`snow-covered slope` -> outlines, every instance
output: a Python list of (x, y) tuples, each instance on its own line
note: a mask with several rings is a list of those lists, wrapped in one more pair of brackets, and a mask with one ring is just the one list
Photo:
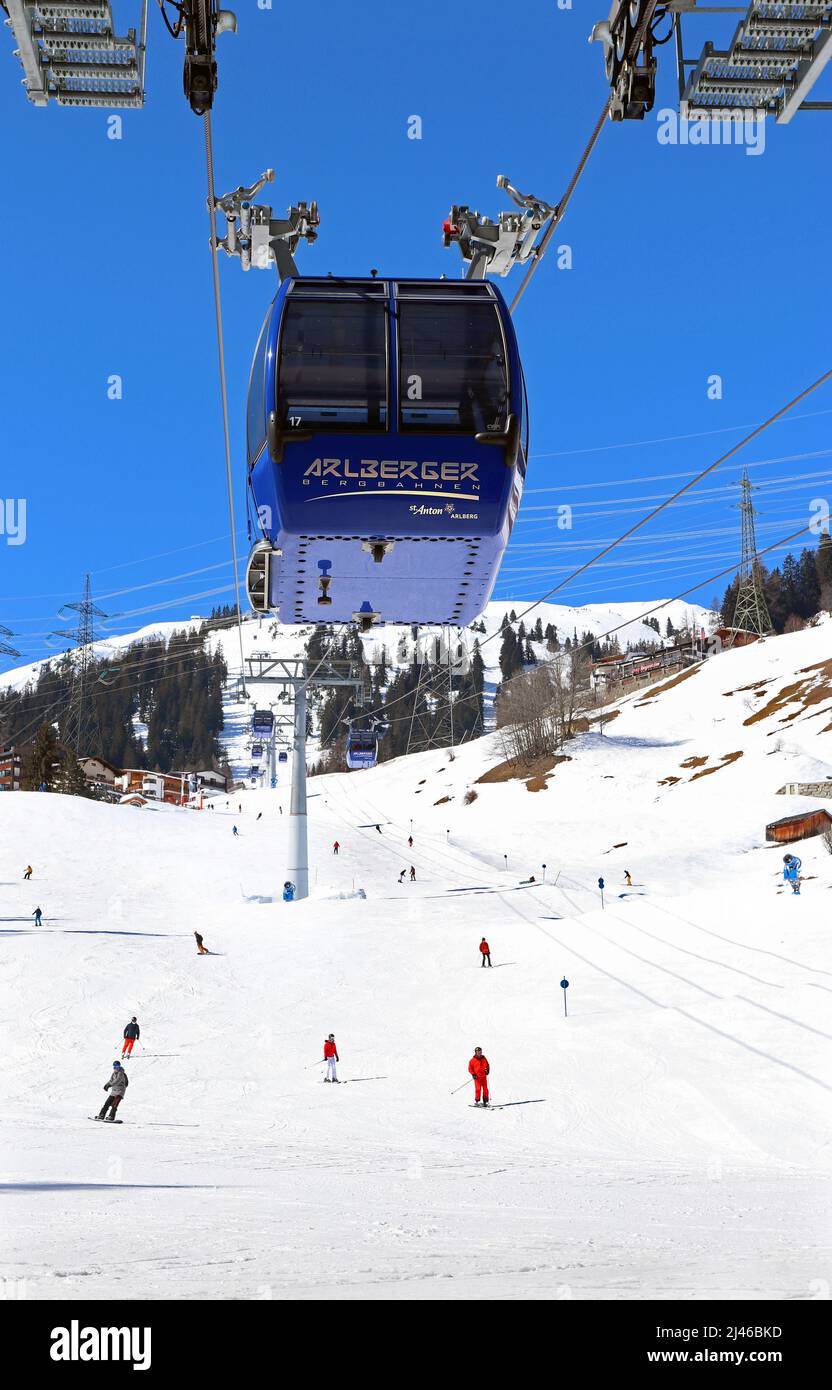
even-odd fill
[[(540, 618), (544, 630), (552, 623), (562, 644), (575, 635), (615, 633), (621, 647), (657, 641), (657, 633), (639, 618), (652, 604), (631, 602), (614, 605), (597, 604), (578, 607), (543, 603), (535, 606), (525, 619), (529, 631)], [(237, 778), (246, 778), (250, 764), (250, 714), (255, 707), (274, 702), (275, 688), (249, 679), (247, 669), (245, 684), (250, 699), (239, 704), (237, 698), (241, 674), (240, 641), (236, 627), (216, 628), (208, 639), (212, 650), (221, 648), (229, 671), (224, 710), (223, 752)], [(470, 656), (475, 639), (480, 641), (485, 668), (484, 700), (487, 725), (493, 722), (493, 695), (499, 680), (500, 624), (505, 613), (523, 614), (524, 604), (509, 600), (490, 603), (482, 616), (485, 632), (463, 629), (459, 635)], [(263, 651), (289, 658), (303, 657), (305, 644), (313, 630), (310, 625), (284, 625), (247, 613), (242, 624), (242, 649), (244, 661)], [(394, 625), (377, 628), (362, 638), (367, 662), (372, 665), (383, 655), (391, 672), (413, 660), (415, 643), (409, 626)], [(170, 637), (177, 630), (197, 630), (203, 620), (193, 617), (187, 621), (154, 623), (135, 632), (106, 638), (94, 644), (94, 655), (100, 659), (112, 658), (135, 642)], [(658, 613), (663, 633), (668, 616), (675, 628), (690, 626), (708, 629), (710, 616), (706, 609), (673, 600)], [(44, 662), (35, 662), (0, 673), (0, 687), (19, 689), (36, 681)], [(443, 630), (429, 627), (419, 629), (419, 642), (426, 644)], [(532, 643), (539, 660), (548, 656), (543, 644)], [(317, 746), (313, 737), (310, 743), (310, 758), (315, 756)], [(136, 722), (136, 733), (141, 736), (145, 728)]]
[[(554, 625), (561, 645), (590, 631), (595, 635), (615, 633), (622, 652), (630, 642), (633, 646), (658, 641), (655, 630), (639, 619), (652, 605), (633, 602), (614, 606), (601, 604), (576, 607), (543, 603), (535, 605), (524, 621), (529, 632), (540, 618), (543, 630)], [(275, 688), (250, 679), (246, 672), (247, 703), (237, 704), (237, 687), (241, 669), (239, 641), (236, 630), (225, 629), (211, 636), (212, 644), (221, 644), (229, 672), (225, 704), (224, 752), (236, 776), (245, 778), (249, 765), (250, 717), (254, 707), (271, 704), (275, 698)], [(514, 610), (520, 619), (525, 606), (518, 602), (490, 602), (482, 616), (485, 632), (468, 628), (460, 631), (460, 640), (470, 658), (477, 640), (484, 663), (484, 708), (487, 727), (493, 724), (493, 695), (501, 679), (499, 664), (501, 621)], [(312, 626), (279, 625), (268, 619), (248, 618), (242, 626), (242, 646), (245, 660), (263, 650), (284, 657), (302, 657)], [(371, 667), (383, 657), (391, 673), (412, 662), (417, 645), (409, 626), (392, 625), (376, 628), (362, 636), (365, 658)], [(686, 626), (708, 629), (711, 617), (706, 609), (672, 600), (660, 613), (662, 632), (668, 616), (676, 629)], [(431, 637), (443, 637), (441, 628), (422, 627), (417, 632), (422, 651), (430, 651)], [(544, 643), (531, 642), (538, 660), (550, 658)], [(316, 757), (317, 747), (314, 736), (309, 745), (310, 762)]]
[[(0, 1277), (26, 1279), (29, 1297), (555, 1298), (810, 1297), (827, 1272), (830, 1070), (828, 925), (832, 860), (818, 839), (797, 846), (806, 874), (800, 898), (782, 889), (780, 847), (765, 845), (764, 823), (807, 802), (775, 794), (784, 781), (819, 780), (832, 772), (829, 625), (718, 657), (664, 691), (639, 691), (603, 729), (577, 737), (539, 792), (520, 780), (479, 782), (504, 756), (496, 734), (462, 749), (453, 762), (436, 751), (309, 784), (314, 895), (304, 904), (278, 901), (286, 861), (287, 791), (249, 792), (208, 812), (113, 807), (36, 793), (0, 797), (3, 854), (0, 986), (7, 1041), (0, 1095), (8, 1202)], [(91, 1124), (124, 1025), (134, 1012), (143, 1026), (119, 1128)], [(465, 1067), (477, 1043), (491, 1060), (494, 1113), (470, 1109)], [(321, 1085), (321, 1039), (335, 1031), (346, 1087)], [(477, 944), (486, 934), (496, 969), (480, 969)], [(215, 955), (197, 958), (192, 930), (199, 928)], [(417, 880), (398, 887), (399, 870), (414, 865)], [(28, 915), (40, 904), (46, 918), (37, 932)]]

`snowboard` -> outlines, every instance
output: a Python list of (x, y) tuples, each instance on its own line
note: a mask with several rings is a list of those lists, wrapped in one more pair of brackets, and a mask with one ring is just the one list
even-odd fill
[(124, 1120), (118, 1119), (110, 1120), (102, 1119), (98, 1116), (93, 1117), (88, 1117), (88, 1119), (95, 1121), (99, 1121), (105, 1123), (122, 1124)]

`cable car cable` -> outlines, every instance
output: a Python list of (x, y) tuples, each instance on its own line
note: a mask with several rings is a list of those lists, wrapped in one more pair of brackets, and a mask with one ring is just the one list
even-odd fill
[(592, 133), (566, 189), (563, 196), (556, 206), (548, 227), (517, 291), (509, 306), (509, 313), (513, 314), (546, 250), (555, 230), (562, 220), (575, 189), (584, 171), (606, 121), (610, 104), (608, 99), (597, 121)]
[[(607, 546), (528, 606), (518, 616), (518, 622), (534, 608), (559, 591), (628, 538), (731, 457), (784, 415), (794, 406), (832, 378), (832, 367), (774, 413), (716, 460), (698, 473), (663, 502), (654, 508)], [(494, 633), (480, 644), (481, 648), (499, 634)]]
[[(745, 436), (725, 453), (695, 476), (613, 541), (537, 599), (525, 607), (518, 616), (517, 622), (587, 570), (689, 490), (710, 473), (781, 418), (797, 404), (811, 394), (832, 377), (832, 369), (829, 369)], [(502, 634), (498, 630), (480, 642), (480, 649)], [(758, 553), (762, 554), (794, 538), (790, 536)], [(701, 585), (692, 586), (685, 593), (694, 591), (713, 580), (704, 580)], [(799, 535), (811, 528), (807, 526), (793, 535)], [(405, 698), (412, 692), (408, 692), (392, 703)], [(389, 708), (382, 704), (379, 709)], [(379, 712), (371, 709), (370, 714)]]
[(219, 369), (225, 452), (230, 530), (241, 666), (241, 676), (245, 684), (245, 661), (243, 649), (242, 627), (234, 510), (228, 408), (218, 262), (218, 248), (216, 232), (215, 195), (211, 119), (210, 110), (206, 110), (203, 117), (208, 194), (208, 204), (211, 234), (210, 239)]

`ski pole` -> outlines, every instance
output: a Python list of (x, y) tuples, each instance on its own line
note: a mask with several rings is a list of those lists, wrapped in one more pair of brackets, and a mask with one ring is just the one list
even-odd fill
[(310, 1069), (315, 1066), (320, 1065), (325, 1063), (326, 1059), (323, 1058), (310, 1065), (303, 1068), (305, 1070)]
[(473, 1079), (469, 1076), (468, 1080), (451, 1092), (452, 1095), (455, 1094), (465, 1086)]

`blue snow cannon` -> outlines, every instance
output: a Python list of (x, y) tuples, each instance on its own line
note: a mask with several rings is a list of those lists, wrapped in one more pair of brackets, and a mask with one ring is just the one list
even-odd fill
[(296, 889), (295, 885), (290, 881), (285, 881), (283, 889), (283, 898), (284, 902), (289, 902), (294, 901)]

